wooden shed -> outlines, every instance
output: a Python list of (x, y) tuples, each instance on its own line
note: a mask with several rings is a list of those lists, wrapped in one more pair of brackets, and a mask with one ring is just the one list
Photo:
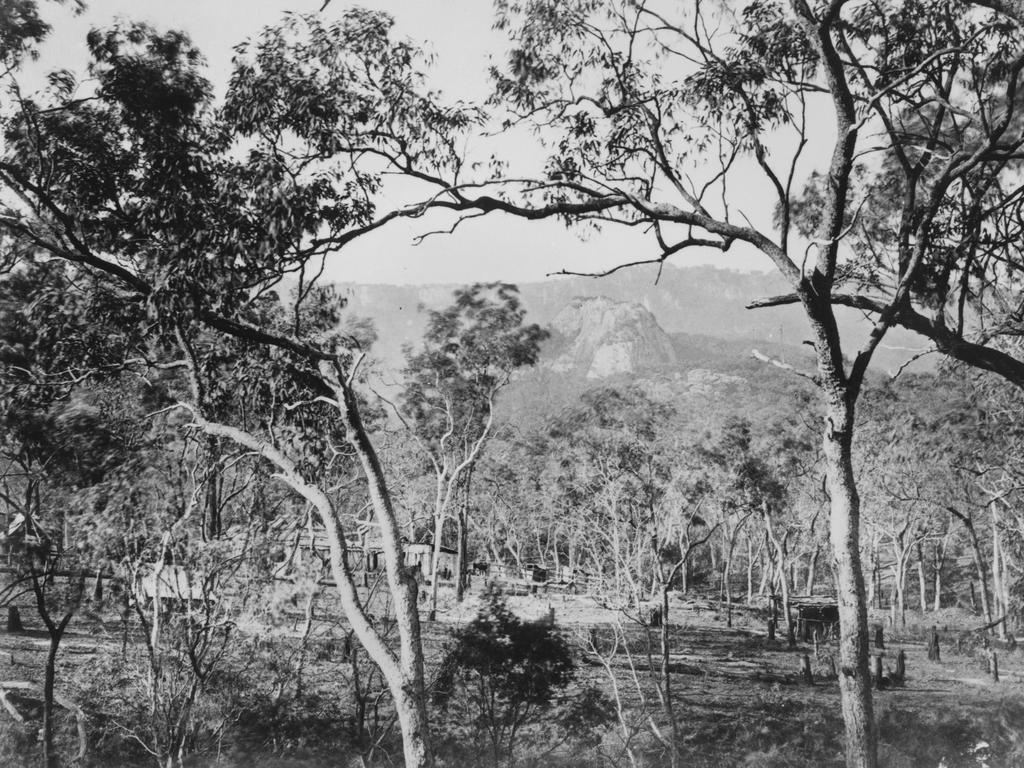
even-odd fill
[[(418, 566), (424, 579), (428, 582), (432, 575), (433, 551), (433, 544), (426, 542), (424, 543), (411, 543), (406, 545), (404, 557), (406, 566)], [(438, 582), (448, 582), (454, 579), (457, 562), (457, 554), (455, 550), (442, 546), (439, 551), (438, 570)]]
[(796, 615), (798, 634), (804, 642), (809, 642), (816, 632), (824, 638), (837, 635), (839, 626), (839, 616), (837, 600), (833, 597), (825, 596), (803, 596), (791, 598), (790, 604)]

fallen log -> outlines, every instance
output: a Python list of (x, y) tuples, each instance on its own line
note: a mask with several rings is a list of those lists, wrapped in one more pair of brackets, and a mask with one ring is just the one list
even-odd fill
[(88, 733), (86, 727), (86, 717), (84, 711), (74, 702), (61, 695), (55, 693), (54, 698), (57, 704), (74, 714), (76, 719), (76, 726), (79, 744), (76, 758), (77, 764), (83, 764), (87, 753), (88, 745)]
[(985, 632), (986, 631), (994, 628), (1006, 620), (1006, 616), (1005, 615), (989, 623), (977, 628), (972, 630), (968, 630), (968, 632), (973, 633)]
[(25, 719), (17, 710), (7, 696), (7, 692), (0, 687), (0, 704), (2, 704), (5, 710), (11, 715), (14, 720), (20, 724), (25, 724)]
[[(80, 765), (86, 757), (88, 745), (88, 735), (86, 725), (87, 717), (79, 705), (70, 699), (55, 692), (54, 700), (57, 704), (73, 714), (76, 719), (76, 726), (79, 745), (76, 760)], [(36, 691), (41, 687), (29, 681), (0, 681), (0, 702), (16, 721), (22, 724), (26, 722), (7, 697), (7, 691), (13, 690), (24, 691)]]

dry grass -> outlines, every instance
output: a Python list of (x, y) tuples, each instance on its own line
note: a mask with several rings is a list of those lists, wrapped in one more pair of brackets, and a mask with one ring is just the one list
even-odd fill
[[(714, 603), (693, 601), (672, 607), (672, 670), (686, 766), (839, 766), (842, 762), (842, 729), (836, 681), (827, 678), (829, 647), (823, 646), (817, 659), (811, 646), (787, 649), (784, 639), (769, 643), (763, 631), (763, 616), (755, 609), (736, 609), (731, 629)], [(875, 694), (883, 765), (898, 768), (1004, 768), (1024, 764), (1024, 657), (1020, 652), (1000, 654), (1001, 683), (994, 684), (987, 675), (984, 655), (974, 650), (959, 654), (944, 640), (942, 663), (928, 662), (923, 634), (934, 622), (949, 637), (978, 624), (977, 619), (948, 611), (935, 618), (929, 614), (895, 634), (887, 631), (885, 665), (893, 666), (899, 649), (907, 654), (906, 686)], [(228, 739), (219, 765), (279, 765), (306, 766), (336, 765), (344, 751), (350, 670), (340, 659), (340, 627), (322, 626), (311, 645), (303, 698), (310, 711), (294, 712), (294, 741), (272, 741), (267, 724)], [(120, 652), (118, 625), (95, 622), (75, 627), (62, 646), (57, 685), (73, 697), (84, 694), (100, 658)], [(553, 597), (550, 602), (560, 626), (575, 641), (611, 632), (606, 628), (617, 619), (630, 624), (620, 613), (587, 599)], [(37, 631), (15, 636), (0, 634), (0, 679), (40, 681), (47, 640)], [(645, 666), (647, 634), (635, 626), (627, 629), (628, 645), (641, 686), (638, 690), (626, 655), (614, 657), (612, 666), (627, 711), (638, 711), (642, 696), (652, 699), (654, 690)], [(611, 727), (600, 743), (583, 752), (555, 752), (543, 765), (625, 765), (620, 740)], [(0, 765), (32, 765), (33, 735), (0, 710)], [(425, 624), (425, 645), (430, 663), (437, 663), (453, 629), (472, 616), (472, 604), (438, 614), (441, 621)], [(296, 640), (285, 630), (263, 644), (250, 672), (282, 656)], [(580, 684), (594, 684), (611, 693), (606, 668), (580, 650)], [(511, 607), (529, 618), (548, 614), (549, 600), (541, 596), (512, 598)], [(654, 767), (663, 761), (653, 741), (641, 736), (636, 743), (639, 758)], [(803, 653), (810, 653), (816, 678), (814, 686), (802, 684), (798, 667)], [(132, 764), (126, 757), (118, 764), (115, 749), (93, 764), (107, 766)], [(34, 716), (33, 701), (22, 701), (27, 715)], [(195, 765), (218, 765), (211, 755)]]

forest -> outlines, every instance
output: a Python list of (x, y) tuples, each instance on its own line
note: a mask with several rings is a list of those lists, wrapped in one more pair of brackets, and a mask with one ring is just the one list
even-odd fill
[[(1011, 766), (1024, 764), (1024, 657), (1017, 641), (1024, 617), (1024, 298), (1022, 283), (1024, 6), (1017, 0), (496, 0), (491, 23), (506, 45), (495, 52), (484, 101), (445, 91), (429, 78), (434, 54), (396, 31), (401, 6), (389, 13), (329, 1), (236, 41), (228, 79), (218, 83), (187, 32), (128, 18), (85, 34), (82, 71), (52, 66), (48, 42), (90, 2), (0, 0), (0, 746), (0, 763), (23, 766), (632, 766)], [(590, 271), (560, 270), (582, 293), (541, 321), (526, 287), (502, 278), (454, 286), (415, 310), (415, 333), (402, 336), (399, 305), (352, 304), (330, 266), (383, 231), (411, 224), (417, 241), (454, 238), (463, 227), (539, 226), (560, 221), (593, 248), (620, 229), (642, 246)], [(801, 338), (748, 338), (729, 330), (665, 333), (646, 293), (622, 303), (601, 292), (626, 270), (650, 277), (649, 293), (699, 279), (740, 282), (739, 274), (673, 267), (692, 252), (758, 254), (773, 272), (742, 278), (765, 289), (734, 308), (781, 330), (780, 312), (800, 319)], [(727, 320), (736, 300), (719, 291), (701, 311)]]

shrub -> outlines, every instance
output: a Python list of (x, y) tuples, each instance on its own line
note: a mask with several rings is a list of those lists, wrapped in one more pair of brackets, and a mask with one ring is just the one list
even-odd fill
[(546, 623), (523, 621), (510, 612), (499, 592), (489, 592), (477, 617), (456, 635), (455, 642), (442, 667), (434, 692), (434, 703), (453, 716), (447, 734), (452, 744), (462, 742), (474, 751), (460, 759), (472, 758), (477, 764), (514, 766), (518, 741), (529, 730), (532, 744), (547, 744), (542, 754), (532, 757), (541, 760), (567, 742), (579, 743), (595, 734), (597, 728), (611, 717), (610, 703), (594, 689), (576, 690), (571, 696), (565, 694), (575, 680), (576, 667), (569, 645), (553, 626)]

